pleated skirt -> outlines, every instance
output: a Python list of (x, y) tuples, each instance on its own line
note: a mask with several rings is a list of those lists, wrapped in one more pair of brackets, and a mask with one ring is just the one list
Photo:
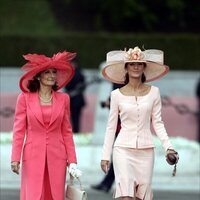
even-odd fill
[(113, 194), (113, 198), (126, 197), (126, 196), (131, 197), (136, 197), (143, 200), (151, 200), (153, 199), (153, 195), (151, 187), (152, 178), (154, 162), (154, 150), (153, 148), (143, 149), (137, 149), (122, 147), (114, 147), (113, 152), (113, 162), (115, 177), (116, 185), (116, 189), (114, 193)]

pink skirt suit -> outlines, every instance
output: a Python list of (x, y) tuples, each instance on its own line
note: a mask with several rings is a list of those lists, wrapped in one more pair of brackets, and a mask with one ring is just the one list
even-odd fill
[[(119, 89), (117, 89), (111, 92), (111, 106), (105, 137), (102, 156), (102, 160), (110, 160), (112, 152), (113, 150), (113, 162), (116, 184), (116, 189), (113, 195), (116, 198), (126, 196), (139, 198), (143, 200), (152, 200), (153, 196), (151, 188), (154, 160), (154, 147), (152, 135), (150, 128), (151, 121), (157, 135), (161, 141), (163, 147), (166, 152), (168, 148), (173, 148), (169, 140), (168, 136), (161, 118), (161, 101), (159, 89), (152, 85), (150, 91), (146, 96), (127, 96), (122, 94)], [(120, 116), (121, 122), (121, 129), (116, 139), (115, 138), (115, 132), (117, 125), (118, 115)]]

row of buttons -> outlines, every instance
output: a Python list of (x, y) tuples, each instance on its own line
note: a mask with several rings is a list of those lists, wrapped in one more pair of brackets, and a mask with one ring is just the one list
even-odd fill
[(138, 132), (140, 119), (139, 118), (140, 118), (139, 111), (140, 113), (139, 105), (137, 101), (137, 97), (136, 96), (136, 101), (138, 116), (137, 114), (138, 117), (137, 123), (138, 121), (137, 126), (137, 135), (136, 144), (136, 148), (138, 148), (138, 136), (139, 138), (138, 134), (140, 134)]

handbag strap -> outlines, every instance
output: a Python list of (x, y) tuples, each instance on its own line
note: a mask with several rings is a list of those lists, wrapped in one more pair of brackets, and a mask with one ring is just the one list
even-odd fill
[(174, 154), (176, 158), (176, 160), (172, 174), (173, 177), (176, 176), (176, 170), (177, 172), (176, 166), (178, 162), (179, 158), (178, 152), (175, 151)]
[[(75, 178), (77, 179), (79, 183), (80, 189), (81, 190), (83, 191), (83, 189), (81, 181), (79, 177)], [(70, 184), (73, 185), (74, 185), (74, 178), (70, 173)]]
[(173, 177), (176, 176), (176, 164), (175, 164), (172, 175)]
[(179, 159), (179, 155), (177, 151), (173, 150), (173, 153), (169, 153), (169, 154), (173, 154), (176, 158), (176, 162), (174, 164), (174, 168), (172, 174), (173, 177), (176, 176), (176, 170), (177, 172), (176, 166), (178, 162)]

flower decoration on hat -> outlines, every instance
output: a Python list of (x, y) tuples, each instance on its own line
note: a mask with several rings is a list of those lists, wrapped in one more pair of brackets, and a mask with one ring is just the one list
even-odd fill
[(169, 70), (168, 66), (164, 64), (164, 53), (162, 50), (154, 49), (148, 49), (143, 51), (137, 46), (133, 48), (129, 48), (128, 50), (121, 51), (123, 50), (117, 50), (109, 51), (106, 55), (106, 63), (102, 70), (102, 74), (105, 78), (106, 79), (114, 83), (120, 84), (124, 84), (124, 78), (126, 74), (126, 72), (125, 67), (126, 63), (132, 63), (136, 62), (145, 63), (144, 74), (146, 78), (146, 82), (154, 81), (155, 80), (160, 78), (166, 74), (167, 74)]
[(144, 58), (144, 54), (139, 47), (135, 47), (134, 49), (130, 48), (129, 49), (126, 53), (126, 59), (131, 60), (142, 60)]

